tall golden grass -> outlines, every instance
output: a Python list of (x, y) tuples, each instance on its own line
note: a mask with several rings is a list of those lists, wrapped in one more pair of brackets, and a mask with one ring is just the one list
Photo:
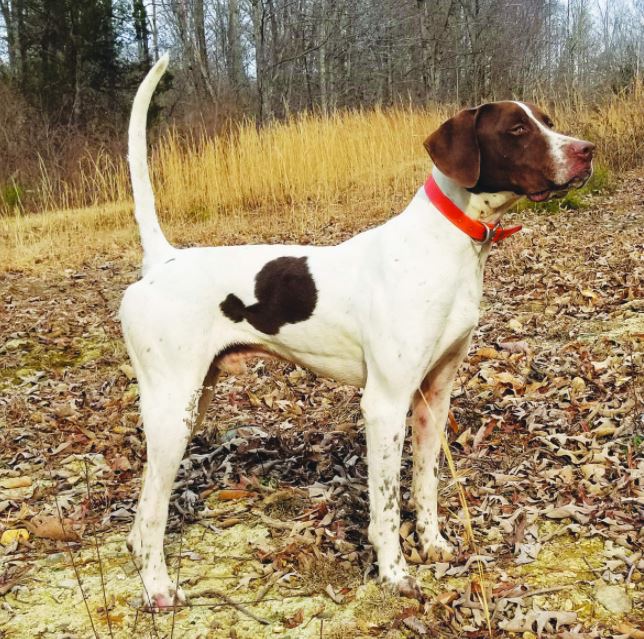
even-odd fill
[[(326, 117), (307, 113), (282, 123), (274, 123), (259, 130), (250, 122), (241, 123), (228, 134), (214, 139), (184, 138), (171, 128), (150, 150), (150, 164), (160, 216), (170, 236), (179, 241), (236, 241), (254, 241), (315, 231), (343, 210), (350, 213), (352, 228), (372, 223), (398, 209), (418, 187), (431, 165), (422, 145), (422, 140), (456, 109), (445, 105), (431, 105), (424, 109), (403, 107), (335, 113)], [(40, 213), (15, 210), (0, 217), (0, 268), (26, 267), (39, 261), (76, 263), (89, 255), (137, 245), (131, 210), (131, 192), (126, 160), (101, 154), (83, 159), (71, 180), (54, 182), (43, 165), (40, 180), (31, 199)], [(592, 140), (598, 147), (598, 162), (619, 173), (644, 161), (644, 89), (640, 84), (591, 106), (578, 98), (548, 105), (559, 129)]]

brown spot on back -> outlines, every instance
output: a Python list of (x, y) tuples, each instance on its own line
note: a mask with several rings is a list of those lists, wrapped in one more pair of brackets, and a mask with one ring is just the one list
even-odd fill
[(266, 263), (256, 276), (255, 289), (256, 303), (246, 306), (239, 297), (231, 293), (220, 305), (221, 312), (234, 322), (248, 321), (257, 330), (266, 334), (275, 335), (285, 324), (302, 322), (310, 318), (317, 303), (317, 289), (307, 263), (307, 257), (280, 257)]

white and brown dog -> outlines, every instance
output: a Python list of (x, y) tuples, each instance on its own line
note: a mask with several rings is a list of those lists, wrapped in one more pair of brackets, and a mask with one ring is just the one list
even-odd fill
[(405, 593), (419, 594), (399, 547), (399, 478), (407, 412), (411, 405), (413, 434), (413, 498), (417, 511), (417, 528), (422, 548), (428, 558), (450, 557), (451, 549), (439, 532), (437, 509), (438, 459), (454, 376), (468, 349), (478, 319), (484, 268), (491, 244), (513, 231), (500, 228), (500, 216), (523, 195), (538, 202), (583, 184), (591, 174), (593, 144), (553, 132), (553, 122), (535, 106), (508, 100), (461, 111), (428, 137), (425, 146), (434, 163), (432, 176), (400, 215), (339, 245), (330, 247), (277, 245), (176, 249), (169, 244), (159, 227), (147, 163), (145, 122), (151, 96), (168, 63), (167, 55), (154, 66), (141, 85), (134, 100), (129, 131), (129, 158), (137, 219), (144, 251), (143, 278), (126, 289), (120, 312), (126, 344), (139, 382), (141, 409), (147, 442), (148, 460), (137, 516), (127, 543), (141, 560), (146, 604), (160, 609), (185, 599), (168, 575), (162, 547), (171, 488), (193, 426), (202, 420), (219, 371), (244, 358), (261, 354), (285, 359), (342, 382), (365, 388), (360, 403), (366, 424), (370, 510), (369, 538), (377, 554), (380, 577)]

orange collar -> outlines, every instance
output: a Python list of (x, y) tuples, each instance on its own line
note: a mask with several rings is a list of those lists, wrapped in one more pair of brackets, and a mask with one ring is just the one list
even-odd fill
[(475, 241), (484, 244), (492, 242), (499, 242), (522, 229), (521, 225), (513, 226), (506, 229), (499, 222), (495, 225), (470, 218), (449, 199), (441, 190), (431, 174), (423, 186), (429, 199), (440, 212), (453, 224)]

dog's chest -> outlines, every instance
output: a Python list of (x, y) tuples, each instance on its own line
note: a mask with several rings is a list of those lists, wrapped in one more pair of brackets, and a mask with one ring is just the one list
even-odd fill
[(468, 341), (479, 322), (481, 301), (483, 289), (483, 263), (477, 259), (439, 266), (432, 275), (417, 286), (418, 293), (416, 301), (409, 304), (405, 311), (416, 316), (409, 338), (423, 354), (426, 372), (432, 369), (434, 365), (450, 353), (461, 348), (464, 342)]

